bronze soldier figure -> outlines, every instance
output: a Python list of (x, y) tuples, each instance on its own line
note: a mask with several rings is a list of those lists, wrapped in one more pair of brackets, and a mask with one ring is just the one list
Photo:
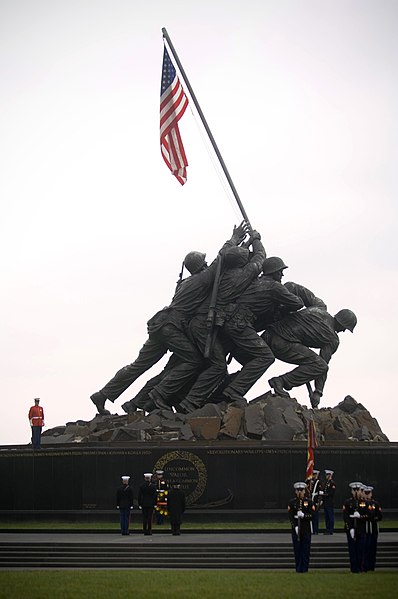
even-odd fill
[[(315, 379), (315, 390), (311, 392), (310, 398), (312, 407), (317, 407), (323, 394), (324, 386), (327, 378), (328, 364), (339, 345), (338, 333), (347, 330), (353, 331), (357, 323), (357, 319), (354, 313), (348, 309), (342, 309), (333, 316), (323, 309), (316, 307), (310, 307), (289, 315), (285, 318), (269, 326), (263, 335), (277, 359), (292, 364), (298, 364), (297, 368), (283, 375), (270, 379), (269, 384), (279, 396), (290, 396), (286, 391), (309, 382)], [(320, 348), (319, 355), (310, 348)]]
[[(226, 351), (217, 333), (223, 324), (223, 338), (225, 338), (226, 322), (232, 317), (237, 305), (233, 303), (239, 298), (241, 294), (258, 276), (265, 257), (265, 252), (259, 232), (253, 231), (250, 236), (254, 254), (250, 255), (248, 248), (238, 247), (231, 247), (224, 252), (222, 264), (223, 268), (221, 274), (218, 289), (216, 307), (216, 330), (213, 334), (212, 351), (208, 359), (208, 367), (201, 373), (185, 399), (181, 402), (179, 410), (190, 412), (202, 406), (219, 386), (227, 374)], [(190, 334), (204, 356), (208, 335), (206, 324), (210, 305), (210, 294), (197, 311), (197, 315), (190, 321)], [(261, 374), (256, 373), (257, 378), (246, 387), (243, 383), (244, 374), (242, 378), (242, 383), (237, 382), (237, 388), (233, 392), (229, 385), (224, 391), (225, 396), (231, 399), (241, 398), (263, 372), (261, 367)], [(266, 346), (260, 341), (252, 350), (252, 358), (262, 364), (261, 346)]]

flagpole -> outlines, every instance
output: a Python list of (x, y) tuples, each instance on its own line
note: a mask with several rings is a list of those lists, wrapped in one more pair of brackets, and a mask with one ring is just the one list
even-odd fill
[(166, 41), (173, 55), (185, 84), (188, 90), (206, 131), (228, 182), (244, 219), (249, 226), (250, 230), (253, 230), (246, 212), (224, 161), (209, 127), (192, 88), (168, 34), (166, 28), (162, 28), (163, 37)]

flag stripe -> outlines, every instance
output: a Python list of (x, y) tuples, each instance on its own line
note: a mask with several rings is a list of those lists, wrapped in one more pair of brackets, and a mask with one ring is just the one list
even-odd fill
[(183, 115), (188, 105), (188, 101), (165, 46), (164, 51), (162, 70), (160, 105), (160, 136), (161, 154), (166, 164), (172, 173), (182, 185), (186, 182), (187, 176), (186, 168), (188, 164), (178, 125), (178, 122)]

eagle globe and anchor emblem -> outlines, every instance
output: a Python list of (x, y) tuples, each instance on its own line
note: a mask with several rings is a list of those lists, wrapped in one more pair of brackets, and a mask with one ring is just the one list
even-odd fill
[(186, 495), (186, 501), (187, 505), (194, 505), (202, 495), (206, 487), (207, 481), (207, 473), (205, 465), (201, 459), (196, 455), (190, 452), (184, 451), (173, 451), (162, 456), (156, 463), (154, 469), (157, 470), (164, 470), (167, 475), (167, 480), (168, 484), (180, 484), (182, 489)]

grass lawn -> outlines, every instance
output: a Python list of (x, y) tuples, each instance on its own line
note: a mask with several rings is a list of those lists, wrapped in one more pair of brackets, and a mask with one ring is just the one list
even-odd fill
[(398, 572), (382, 571), (354, 576), (347, 571), (311, 571), (307, 574), (301, 575), (294, 572), (264, 571), (212, 570), (208, 571), (178, 570), (167, 571), (141, 570), (52, 570), (36, 571), (0, 571), (0, 599), (85, 599), (89, 597), (96, 599), (125, 599), (130, 596), (139, 599), (161, 599), (165, 598), (190, 599), (196, 598), (205, 599), (287, 599), (293, 598), (318, 599), (323, 596), (329, 599), (348, 599), (353, 598), (368, 599), (391, 598), (396, 596), (398, 581)]

